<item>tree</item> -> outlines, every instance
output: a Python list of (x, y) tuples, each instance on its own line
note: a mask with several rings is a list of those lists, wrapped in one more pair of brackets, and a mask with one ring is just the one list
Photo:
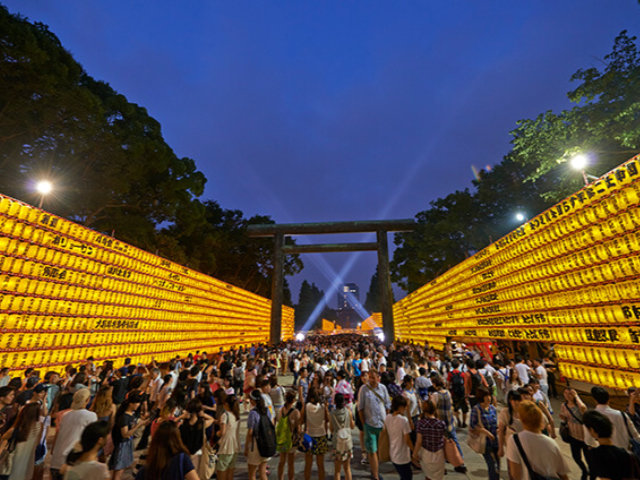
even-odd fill
[[(295, 306), (295, 329), (298, 330), (304, 327), (309, 330), (320, 327), (322, 318), (333, 320), (337, 320), (336, 312), (325, 305), (325, 295), (324, 291), (319, 289), (314, 283), (310, 283), (304, 279), (300, 289), (298, 302)], [(311, 325), (306, 324), (318, 306), (322, 304), (322, 310), (319, 312)]]
[(376, 269), (374, 273), (371, 278), (368, 293), (367, 291), (365, 302), (363, 306), (370, 314), (376, 312), (381, 312), (380, 297), (380, 292), (379, 277), (378, 268), (376, 265)]
[(601, 70), (594, 67), (579, 70), (571, 77), (571, 81), (580, 82), (574, 90), (568, 93), (568, 98), (577, 106), (556, 114), (550, 111), (541, 114), (534, 119), (527, 119), (519, 121), (515, 130), (511, 132), (513, 148), (510, 156), (516, 163), (533, 167), (527, 180), (540, 182), (541, 194), (545, 199), (556, 202), (567, 196), (583, 185), (579, 175), (568, 170), (567, 161), (577, 153), (586, 153), (592, 156), (593, 161), (589, 168), (591, 174), (600, 175), (640, 152), (640, 56), (635, 37), (629, 37), (626, 31), (622, 31), (615, 40), (612, 52), (603, 57), (606, 63)]

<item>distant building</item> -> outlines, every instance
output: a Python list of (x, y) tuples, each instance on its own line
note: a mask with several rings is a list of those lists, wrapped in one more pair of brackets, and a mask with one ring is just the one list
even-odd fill
[(338, 310), (351, 308), (351, 304), (348, 299), (351, 294), (356, 300), (360, 301), (359, 294), (359, 287), (354, 283), (345, 283), (337, 295), (337, 306)]

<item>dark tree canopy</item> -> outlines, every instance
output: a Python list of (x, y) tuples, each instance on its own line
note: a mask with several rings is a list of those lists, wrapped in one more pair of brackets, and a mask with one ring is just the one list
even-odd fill
[(372, 275), (368, 292), (367, 291), (365, 302), (363, 306), (370, 314), (376, 312), (381, 312), (380, 293), (378, 267), (376, 267), (375, 273)]
[[(273, 222), (269, 217), (257, 216), (246, 220), (240, 210), (224, 210), (214, 201), (199, 202), (207, 180), (191, 158), (177, 156), (163, 138), (160, 124), (148, 114), (145, 108), (130, 102), (106, 83), (91, 78), (46, 26), (9, 13), (7, 9), (0, 5), (0, 192), (31, 203), (39, 201), (33, 185), (40, 179), (48, 179), (55, 185), (54, 192), (45, 199), (47, 210), (171, 259), (264, 296), (270, 296), (271, 260), (272, 252), (271, 241), (247, 238), (245, 231), (248, 224)], [(286, 259), (285, 274), (290, 275), (301, 270), (302, 264), (296, 255)], [(285, 291), (285, 303), (292, 304), (288, 287)]]

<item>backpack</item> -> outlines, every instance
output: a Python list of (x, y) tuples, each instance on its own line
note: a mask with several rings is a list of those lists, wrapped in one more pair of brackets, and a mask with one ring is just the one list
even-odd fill
[(267, 414), (262, 414), (258, 413), (260, 417), (255, 432), (255, 440), (261, 457), (265, 458), (269, 458), (275, 455), (277, 447), (276, 434), (275, 429)]
[(340, 425), (336, 433), (337, 442), (336, 443), (336, 451), (341, 453), (351, 451), (353, 447), (351, 430), (348, 425), (349, 421), (349, 417), (347, 412), (347, 417), (344, 425)]
[(286, 415), (282, 415), (278, 421), (276, 425), (275, 431), (277, 446), (277, 451), (283, 453), (289, 452), (293, 445), (292, 437), (292, 433), (289, 415), (294, 408), (290, 408)]
[(485, 379), (490, 390), (493, 388), (495, 382), (493, 377), (487, 370), (487, 374), (483, 374), (483, 376)]
[(482, 376), (477, 370), (475, 374), (470, 372), (471, 376), (471, 395), (476, 395), (476, 390), (482, 386)]
[(454, 397), (458, 398), (462, 398), (465, 396), (464, 379), (461, 372), (457, 371), (452, 372), (451, 385), (451, 390)]

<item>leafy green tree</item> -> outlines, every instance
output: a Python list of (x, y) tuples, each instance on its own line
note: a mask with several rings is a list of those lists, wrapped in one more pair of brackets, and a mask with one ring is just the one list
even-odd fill
[(583, 185), (581, 175), (571, 171), (567, 162), (574, 154), (581, 153), (589, 155), (592, 161), (588, 173), (598, 176), (608, 171), (634, 155), (640, 152), (640, 55), (635, 37), (631, 37), (623, 30), (615, 39), (612, 52), (604, 56), (605, 64), (601, 69), (593, 67), (579, 70), (570, 78), (579, 85), (567, 95), (576, 106), (558, 113), (548, 111), (533, 119), (520, 120), (513, 132), (511, 157), (515, 162), (532, 167), (527, 179), (538, 181), (542, 196), (551, 201), (559, 201)]
[[(300, 289), (298, 302), (295, 306), (295, 326), (296, 330), (300, 329), (307, 324), (307, 322), (319, 304), (323, 304), (325, 295), (324, 291), (320, 289), (313, 283), (309, 284), (308, 280), (304, 280)], [(322, 317), (332, 321), (337, 320), (336, 312), (324, 305), (320, 314), (314, 320), (313, 324), (306, 327), (309, 329), (319, 328), (321, 325)]]

